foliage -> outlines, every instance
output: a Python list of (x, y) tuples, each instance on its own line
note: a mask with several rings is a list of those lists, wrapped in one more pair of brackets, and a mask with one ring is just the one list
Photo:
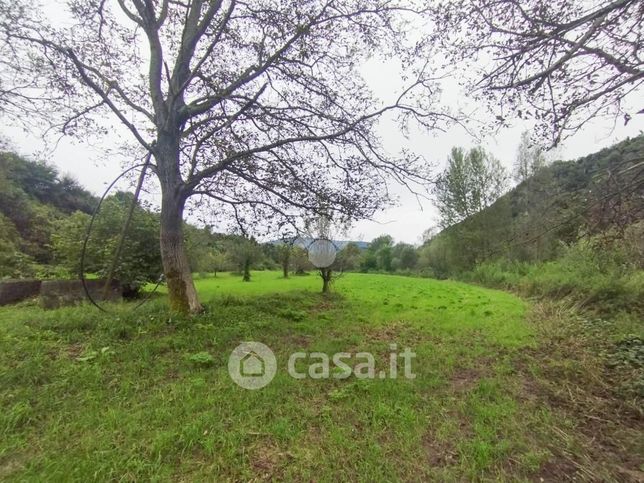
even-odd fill
[(502, 0), (498, 1), (446, 0), (431, 10), (436, 27), (434, 38), (448, 53), (450, 62), (460, 67), (456, 70), (469, 93), (487, 104), (502, 124), (508, 123), (509, 117), (534, 120), (542, 137), (550, 137), (553, 144), (575, 133), (589, 121), (599, 116), (621, 117), (626, 124), (640, 110), (641, 86), (644, 78), (641, 59), (636, 46), (641, 45), (643, 34), (641, 1), (633, 0), (608, 2), (600, 0), (556, 0), (545, 2), (541, 0)]
[(545, 166), (547, 162), (545, 154), (539, 145), (532, 140), (529, 131), (524, 131), (521, 135), (520, 143), (517, 151), (517, 155), (513, 167), (513, 176), (516, 182), (520, 183), (525, 181), (536, 174), (539, 170)]
[(243, 280), (248, 282), (251, 278), (251, 269), (254, 264), (261, 260), (262, 256), (261, 248), (255, 239), (242, 236), (231, 238), (228, 244), (227, 250), (231, 261), (243, 276)]
[(557, 260), (532, 264), (524, 262), (501, 260), (485, 262), (478, 265), (470, 272), (462, 273), (461, 278), (489, 286), (517, 290), (526, 296), (545, 296), (553, 298), (572, 298), (583, 306), (604, 312), (615, 313), (619, 311), (627, 311), (644, 314), (644, 277), (641, 267), (643, 260), (639, 258), (632, 258), (632, 250), (620, 240), (607, 245), (603, 237), (597, 236), (592, 238), (584, 238), (573, 244), (562, 247), (562, 254)]
[(391, 266), (392, 270), (411, 270), (417, 267), (418, 255), (417, 251), (415, 247), (406, 243), (397, 243), (392, 250), (392, 259)]
[[(56, 209), (68, 214), (76, 211), (91, 212), (96, 202), (95, 197), (79, 185), (77, 181), (67, 175), (61, 175), (56, 168), (43, 162), (32, 161), (10, 152), (0, 152), (0, 177), (3, 188), (3, 195), (7, 196), (9, 190), (14, 191), (13, 196), (16, 196), (16, 191), (21, 192), (28, 198), (44, 204), (52, 205)], [(4, 202), (8, 201), (5, 197)]]
[(213, 356), (207, 352), (204, 351), (186, 356), (187, 360), (197, 365), (204, 366), (210, 366), (214, 364), (215, 360)]
[(356, 243), (350, 242), (345, 245), (337, 254), (337, 263), (340, 268), (341, 272), (353, 271), (357, 270), (360, 265), (360, 261), (362, 254), (362, 252)]
[(274, 243), (267, 243), (263, 245), (263, 249), (265, 256), (265, 261), (271, 265), (271, 269), (278, 266), (281, 267), (284, 278), (288, 278), (292, 267), (292, 260), (293, 248), (296, 241), (296, 237), (284, 236)]
[(448, 164), (446, 168), (439, 176), (433, 189), (436, 205), (440, 213), (442, 226), (447, 227), (455, 224), (481, 211), (495, 201), (503, 192), (506, 182), (506, 173), (499, 161), (480, 147), (474, 148), (467, 152), (460, 148), (454, 147), (448, 159)]
[(307, 252), (303, 248), (298, 246), (294, 246), (293, 251), (291, 256), (292, 262), (293, 270), (296, 275), (304, 275), (308, 272), (314, 269), (313, 265), (309, 261)]
[(454, 276), (471, 270), (479, 263), (497, 259), (522, 262), (538, 262), (554, 260), (562, 254), (562, 247), (573, 244), (583, 235), (594, 236), (605, 232), (608, 237), (620, 239), (628, 236), (628, 228), (643, 218), (644, 203), (638, 194), (642, 188), (644, 168), (640, 161), (644, 151), (644, 136), (639, 136), (575, 161), (554, 163), (542, 169), (485, 209), (431, 237), (420, 249), (421, 269), (429, 269), (441, 277)]
[(641, 369), (644, 368), (644, 339), (636, 334), (629, 334), (618, 341), (610, 358), (610, 364), (614, 367), (633, 367)]
[[(161, 262), (158, 243), (159, 221), (158, 216), (137, 203), (125, 240), (122, 252), (113, 277), (119, 280), (131, 291), (137, 292), (144, 284), (157, 281), (161, 273)], [(115, 256), (126, 214), (132, 201), (133, 195), (126, 193), (119, 193), (105, 199), (98, 216), (95, 218), (86, 252), (85, 265), (86, 274), (93, 273), (100, 277), (107, 276)], [(83, 213), (77, 212), (67, 218), (62, 220), (52, 238), (56, 261), (67, 269), (74, 276), (78, 276), (80, 269), (80, 257), (90, 217)]]
[(0, 278), (23, 278), (33, 275), (33, 259), (21, 252), (19, 247), (20, 237), (13, 223), (0, 212)]
[(208, 254), (209, 258), (207, 262), (208, 271), (213, 273), (216, 278), (218, 272), (222, 272), (228, 269), (230, 265), (229, 259), (226, 253), (219, 251), (213, 251)]
[(52, 263), (51, 234), (55, 230), (57, 221), (62, 219), (75, 209), (89, 212), (95, 201), (94, 197), (68, 177), (61, 177), (56, 169), (44, 163), (31, 161), (9, 152), (0, 152), (0, 243), (2, 247), (2, 260), (0, 260), (0, 276), (10, 276), (19, 277), (32, 276), (39, 270), (37, 266)]
[(393, 238), (388, 235), (382, 235), (372, 240), (365, 252), (361, 266), (362, 271), (379, 270), (390, 272), (392, 269), (392, 249), (394, 242)]

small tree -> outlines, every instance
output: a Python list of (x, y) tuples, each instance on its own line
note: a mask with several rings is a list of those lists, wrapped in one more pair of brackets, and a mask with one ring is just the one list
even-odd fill
[(507, 176), (504, 169), (499, 161), (480, 147), (474, 148), (467, 152), (460, 148), (454, 147), (448, 159), (448, 165), (438, 178), (433, 190), (434, 198), (441, 217), (441, 225), (445, 227), (455, 224), (480, 211), (491, 204), (502, 194), (506, 184)]
[(214, 274), (215, 279), (217, 277), (217, 273), (225, 270), (228, 263), (228, 258), (224, 252), (218, 250), (214, 250), (209, 254), (210, 260), (210, 265)]
[(291, 261), (291, 257), (293, 250), (293, 246), (296, 240), (296, 237), (290, 237), (286, 236), (283, 237), (279, 246), (278, 247), (278, 255), (279, 261), (282, 267), (283, 275), (285, 279), (289, 278), (289, 270)]
[(261, 258), (261, 249), (257, 242), (253, 238), (245, 236), (239, 236), (241, 237), (236, 237), (229, 242), (228, 251), (232, 260), (242, 274), (242, 278), (244, 282), (251, 282), (251, 266)]
[[(124, 286), (129, 293), (136, 293), (145, 283), (156, 282), (162, 272), (161, 255), (156, 242), (159, 224), (159, 217), (137, 203), (119, 261), (113, 274)], [(124, 217), (132, 201), (132, 195), (128, 193), (119, 193), (106, 199), (94, 223), (85, 258), (85, 272), (105, 277), (114, 258), (115, 249), (120, 240), (120, 235)], [(80, 275), (80, 263), (82, 247), (90, 217), (83, 212), (76, 212), (68, 218), (61, 220), (57, 230), (52, 236), (55, 260), (75, 275)]]
[(515, 180), (519, 183), (525, 181), (546, 165), (547, 161), (545, 154), (542, 149), (531, 140), (529, 131), (524, 131), (521, 135), (520, 143), (518, 148), (517, 155), (514, 165), (514, 170), (513, 175)]
[(320, 211), (323, 213), (314, 219), (307, 222), (307, 227), (310, 235), (314, 240), (309, 249), (309, 258), (314, 265), (318, 268), (319, 274), (323, 282), (322, 293), (327, 295), (330, 291), (330, 287), (331, 283), (334, 278), (334, 273), (341, 269), (337, 255), (337, 248), (333, 241), (336, 234), (346, 232), (348, 228), (348, 220), (343, 221), (334, 221), (326, 208), (325, 203), (321, 203)]

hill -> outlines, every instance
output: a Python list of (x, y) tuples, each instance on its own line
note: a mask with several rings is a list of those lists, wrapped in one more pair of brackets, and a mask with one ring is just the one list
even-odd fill
[(483, 261), (501, 259), (525, 262), (540, 262), (556, 259), (562, 254), (562, 246), (578, 241), (582, 236), (604, 234), (623, 235), (624, 231), (643, 218), (644, 210), (644, 136), (638, 136), (575, 161), (559, 161), (542, 169), (535, 175), (508, 192), (489, 207), (459, 223), (444, 230), (427, 242), (424, 248), (429, 251), (433, 269), (439, 276), (448, 276), (470, 270)]
[[(71, 178), (60, 174), (54, 167), (42, 162), (31, 161), (11, 152), (0, 152), (0, 278), (72, 278), (78, 276), (79, 264), (83, 241), (91, 215), (99, 200)], [(276, 250), (278, 242), (261, 245), (239, 236), (215, 233), (209, 228), (200, 228), (186, 223), (184, 227), (189, 260), (193, 271), (202, 273), (241, 269), (248, 262), (252, 269), (274, 269), (283, 265), (283, 254)], [(158, 248), (158, 213), (145, 203), (140, 203), (134, 215), (138, 221), (130, 229), (117, 274), (128, 281), (144, 282), (157, 279), (160, 272), (160, 254)], [(94, 224), (93, 236), (89, 243), (85, 268), (95, 275), (103, 276), (109, 268), (132, 195), (124, 192), (116, 192), (107, 197)], [(306, 256), (300, 250), (294, 252), (291, 263), (294, 272), (310, 269)], [(306, 249), (312, 240), (299, 237), (294, 246)], [(336, 241), (339, 250), (352, 242)], [(361, 250), (369, 245), (364, 242), (354, 242)]]
[(0, 276), (32, 276), (34, 271), (34, 265), (46, 265), (52, 262), (51, 236), (57, 224), (72, 213), (78, 211), (90, 213), (97, 199), (70, 177), (63, 176), (53, 167), (47, 164), (28, 160), (9, 152), (0, 152)]

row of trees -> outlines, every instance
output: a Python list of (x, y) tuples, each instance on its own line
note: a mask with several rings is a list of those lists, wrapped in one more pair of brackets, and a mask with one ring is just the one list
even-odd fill
[[(644, 138), (640, 137), (574, 162), (547, 163), (545, 154), (532, 146), (524, 135), (517, 154), (516, 175), (526, 168), (532, 174), (505, 195), (502, 188), (508, 177), (498, 162), (480, 147), (467, 151), (455, 147), (436, 189), (445, 189), (437, 201), (444, 216), (442, 230), (428, 230), (425, 243), (419, 247), (404, 243), (395, 243), (390, 235), (377, 236), (365, 249), (349, 242), (341, 248), (331, 271), (335, 273), (350, 271), (390, 273), (423, 273), (431, 276), (444, 277), (470, 270), (481, 261), (499, 258), (522, 261), (541, 261), (555, 258), (563, 243), (574, 243), (582, 233), (620, 232), (641, 218), (643, 206), (637, 194), (642, 182), (641, 156), (644, 151)], [(309, 262), (306, 250), (307, 240), (288, 238), (264, 244), (246, 236), (213, 234), (210, 229), (185, 225), (186, 243), (192, 272), (215, 274), (222, 271), (236, 272), (245, 280), (251, 280), (251, 270), (281, 270), (284, 277), (318, 271)], [(159, 221), (158, 215), (140, 206), (135, 212), (135, 220), (118, 276), (135, 283), (154, 280), (161, 271), (160, 255), (153, 244)], [(121, 193), (107, 200), (96, 226), (96, 244), (88, 269), (101, 274), (112, 254), (125, 209), (132, 196)], [(52, 238), (57, 260), (72, 272), (77, 269), (79, 246), (89, 215), (78, 212), (60, 224), (59, 233)], [(132, 267), (143, 263), (143, 270), (138, 272)]]
[[(55, 169), (45, 164), (28, 161), (6, 152), (0, 159), (0, 181), (6, 186), (1, 198), (3, 211), (14, 225), (5, 230), (7, 236), (15, 230), (24, 236), (18, 245), (27, 249), (27, 256), (34, 256), (33, 262), (63, 268), (69, 276), (76, 276), (79, 270), (80, 254), (91, 212), (97, 200), (71, 179), (59, 175)], [(189, 267), (192, 272), (238, 271), (249, 281), (251, 268), (281, 268), (286, 278), (291, 272), (303, 273), (312, 269), (304, 250), (295, 237), (285, 237), (276, 244), (260, 245), (252, 237), (215, 235), (208, 230), (185, 224), (183, 228)], [(460, 148), (454, 148), (444, 171), (435, 186), (436, 201), (441, 211), (443, 227), (460, 221), (485, 208), (501, 194), (506, 180), (503, 169), (497, 160), (479, 147), (466, 152)], [(157, 280), (162, 271), (160, 253), (155, 244), (155, 232), (160, 228), (160, 216), (149, 207), (139, 203), (134, 211), (122, 257), (113, 275), (127, 284), (133, 293), (143, 284)], [(384, 235), (375, 239), (364, 252), (352, 243), (343, 248), (334, 267), (336, 271), (356, 270), (390, 272), (416, 270), (420, 256), (412, 245), (394, 242), (390, 236)], [(106, 276), (121, 236), (121, 226), (132, 200), (132, 194), (118, 193), (106, 199), (96, 220), (88, 248), (85, 270), (100, 276)], [(519, 151), (517, 173), (533, 173), (543, 164), (544, 154), (529, 145), (528, 137), (524, 136)], [(313, 237), (334, 238), (328, 231), (334, 228), (332, 222), (322, 223), (326, 228), (320, 233), (320, 216), (306, 223)], [(6, 274), (21, 274), (10, 268), (7, 261)], [(48, 217), (56, 220), (56, 231), (52, 228)], [(38, 212), (43, 213), (44, 222), (39, 221)]]
[[(622, 155), (616, 147), (596, 162), (597, 166), (586, 166), (578, 173), (571, 168), (576, 163), (560, 163), (549, 169), (548, 157), (523, 133), (516, 157), (513, 176), (519, 184), (511, 194), (498, 200), (508, 185), (509, 176), (494, 157), (480, 147), (469, 150), (454, 148), (434, 188), (435, 200), (441, 215), (440, 228), (426, 231), (426, 243), (419, 249), (407, 243), (396, 243), (388, 234), (375, 238), (365, 250), (350, 242), (340, 250), (333, 271), (396, 272), (422, 271), (442, 276), (455, 269), (465, 269), (480, 260), (503, 253), (509, 256), (509, 252), (500, 248), (500, 240), (529, 238), (537, 226), (547, 229), (544, 223), (560, 224), (556, 219), (565, 217), (570, 210), (548, 211), (540, 215), (541, 222), (537, 225), (530, 214), (558, 195), (590, 186), (587, 177), (612, 166), (608, 182), (594, 187), (601, 202), (592, 206), (596, 226), (613, 226), (618, 221), (625, 226), (633, 220), (633, 200), (618, 188), (635, 172), (628, 164), (629, 157), (638, 156), (639, 144), (634, 140), (631, 150), (634, 154)], [(0, 194), (3, 253), (8, 254), (0, 262), (1, 275), (35, 275), (28, 267), (41, 266), (38, 276), (59, 275), (77, 276), (82, 244), (90, 217), (88, 208), (97, 201), (74, 182), (58, 175), (54, 168), (6, 153), (0, 157), (0, 183), (4, 188)], [(247, 281), (255, 269), (281, 269), (284, 277), (314, 271), (301, 239), (285, 237), (275, 243), (261, 244), (249, 236), (216, 234), (209, 228), (200, 228), (187, 224), (183, 228), (189, 266), (194, 273), (238, 272)], [(156, 281), (163, 271), (161, 255), (155, 240), (161, 217), (149, 207), (139, 203), (135, 209), (123, 253), (114, 276), (125, 282), (134, 294), (143, 284)], [(85, 267), (88, 273), (105, 276), (116, 251), (124, 218), (132, 201), (132, 194), (118, 193), (106, 199), (94, 226)], [(556, 245), (541, 238), (511, 251), (520, 259), (543, 259), (552, 256)], [(575, 238), (575, 223), (561, 223), (549, 239), (569, 242)], [(487, 210), (495, 216), (475, 216)]]

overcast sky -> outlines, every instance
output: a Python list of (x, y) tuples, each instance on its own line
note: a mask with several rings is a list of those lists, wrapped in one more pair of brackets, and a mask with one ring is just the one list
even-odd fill
[[(117, 131), (94, 146), (69, 138), (62, 138), (53, 151), (44, 150), (44, 145), (37, 133), (29, 133), (5, 124), (0, 129), (0, 135), (8, 140), (18, 152), (31, 158), (45, 160), (57, 166), (62, 173), (70, 175), (95, 194), (100, 194), (130, 161), (116, 157), (105, 160), (106, 150), (121, 143)], [(397, 241), (419, 243), (423, 232), (437, 223), (436, 211), (429, 200), (420, 200), (401, 186), (392, 190), (399, 198), (399, 205), (378, 214), (373, 221), (362, 221), (354, 225), (347, 236), (351, 239), (368, 241), (382, 234), (390, 234)], [(431, 133), (412, 131), (407, 139), (392, 123), (384, 122), (380, 130), (385, 148), (394, 153), (404, 146), (424, 156), (427, 161), (440, 168), (444, 166), (449, 152), (453, 146), (471, 147), (479, 142), (459, 127), (455, 127), (446, 132), (435, 132)], [(557, 159), (573, 159), (596, 151), (628, 137), (640, 134), (644, 129), (644, 115), (635, 115), (627, 127), (621, 122), (615, 123), (609, 119), (599, 119), (590, 124), (573, 138), (566, 141), (559, 149)], [(384, 65), (375, 61), (363, 66), (364, 75), (377, 95), (383, 99), (401, 91), (402, 82), (395, 61)], [(521, 132), (531, 128), (530, 124), (516, 124), (511, 128), (500, 131), (494, 136), (483, 139), (482, 145), (498, 158), (506, 168), (511, 169), (517, 150)], [(467, 99), (452, 83), (447, 82), (442, 102), (449, 106), (476, 107), (468, 104)]]

